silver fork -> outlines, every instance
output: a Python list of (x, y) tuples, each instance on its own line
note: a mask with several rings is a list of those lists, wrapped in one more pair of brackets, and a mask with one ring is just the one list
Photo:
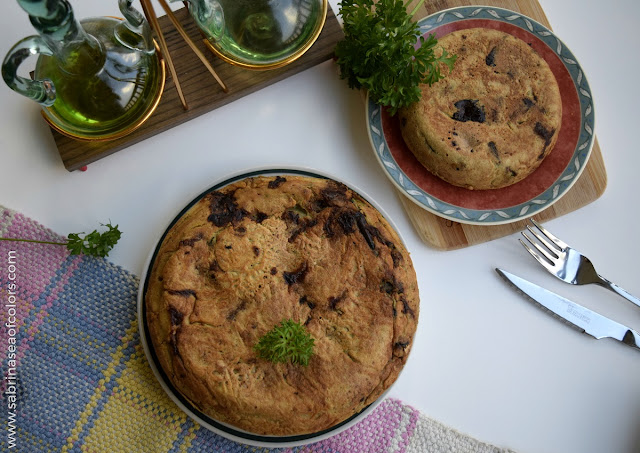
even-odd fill
[(591, 260), (556, 237), (534, 220), (529, 219), (536, 229), (526, 225), (528, 231), (535, 236), (537, 242), (524, 231), (521, 233), (534, 249), (519, 238), (520, 243), (527, 249), (529, 253), (551, 273), (561, 280), (574, 285), (595, 284), (605, 287), (637, 305), (640, 306), (640, 300), (623, 289), (597, 273)]

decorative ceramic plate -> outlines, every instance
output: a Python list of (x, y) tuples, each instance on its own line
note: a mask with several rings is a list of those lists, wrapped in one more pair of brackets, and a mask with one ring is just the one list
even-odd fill
[[(214, 419), (201, 412), (187, 399), (176, 390), (162, 369), (156, 355), (153, 350), (146, 319), (146, 305), (144, 301), (144, 296), (147, 290), (149, 276), (153, 262), (165, 236), (178, 219), (203, 197), (212, 191), (246, 178), (259, 176), (298, 175), (326, 179), (330, 179), (343, 183), (363, 197), (384, 216), (394, 230), (399, 231), (382, 209), (371, 198), (355, 187), (327, 174), (322, 174), (312, 169), (292, 168), (261, 168), (243, 172), (225, 177), (195, 197), (179, 212), (162, 233), (157, 241), (145, 264), (138, 295), (137, 306), (140, 336), (144, 351), (153, 373), (163, 389), (174, 403), (198, 424), (230, 440), (257, 447), (278, 448), (301, 446), (329, 438), (347, 429), (365, 418), (386, 396), (393, 386), (389, 387), (377, 400), (358, 413), (340, 423), (325, 430), (309, 434), (286, 436), (269, 436), (252, 433)], [(400, 240), (404, 242), (399, 233)]]
[(502, 189), (484, 190), (470, 190), (454, 186), (433, 175), (421, 165), (406, 146), (401, 135), (397, 114), (393, 117), (367, 97), (366, 107), (368, 133), (375, 154), (387, 175), (402, 193), (415, 203), (438, 216), (462, 223), (488, 225), (514, 222), (531, 216), (547, 208), (560, 199), (578, 179), (589, 159), (594, 141), (594, 116), (592, 96), (584, 72), (569, 49), (548, 28), (521, 14), (506, 9), (473, 6), (448, 9), (422, 19), (418, 23), (425, 36), (435, 32), (436, 38), (457, 30), (479, 27), (496, 29), (510, 34), (526, 42), (548, 62), (559, 85), (562, 99), (562, 124), (556, 145), (537, 170), (522, 181)]

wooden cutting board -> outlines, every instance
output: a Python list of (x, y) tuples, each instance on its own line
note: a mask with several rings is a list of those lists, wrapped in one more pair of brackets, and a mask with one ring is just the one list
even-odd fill
[[(488, 241), (505, 236), (524, 229), (526, 220), (503, 225), (476, 225), (464, 224), (442, 218), (425, 210), (399, 192), (399, 197), (420, 237), (427, 244), (440, 250), (453, 250)], [(548, 208), (533, 217), (538, 220), (545, 221), (558, 217), (585, 206), (600, 197), (606, 188), (607, 178), (602, 154), (596, 137), (591, 156), (582, 174), (571, 189), (563, 197)], [(426, 0), (416, 14), (417, 19), (421, 18), (447, 8), (477, 5), (500, 7), (521, 13), (550, 28), (549, 23), (539, 3), (535, 0), (499, 0), (476, 2), (461, 0)]]

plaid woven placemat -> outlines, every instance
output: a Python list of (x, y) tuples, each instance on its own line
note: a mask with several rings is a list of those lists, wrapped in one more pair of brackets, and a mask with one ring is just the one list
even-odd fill
[[(435, 452), (501, 452), (505, 450), (483, 443), (444, 426), (398, 400), (386, 399), (363, 421), (330, 439), (303, 447), (275, 450), (247, 446), (229, 441), (196, 424), (169, 399), (156, 380), (149, 366), (139, 339), (136, 315), (136, 301), (139, 278), (105, 259), (70, 255), (64, 246), (0, 241), (0, 303), (2, 307), (2, 328), (0, 332), (0, 361), (2, 373), (0, 411), (0, 445), (3, 451), (36, 452), (255, 452), (364, 453), (383, 452), (412, 453)], [(49, 241), (59, 241), (65, 239), (26, 216), (0, 206), (0, 237), (26, 238)]]

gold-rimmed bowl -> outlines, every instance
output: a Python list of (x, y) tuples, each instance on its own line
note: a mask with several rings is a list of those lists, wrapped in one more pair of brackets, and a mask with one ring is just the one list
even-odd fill
[[(264, 0), (260, 1), (232, 0), (191, 0), (189, 4), (190, 13), (206, 38), (205, 43), (211, 51), (225, 62), (248, 69), (261, 70), (280, 68), (300, 58), (313, 44), (321, 33), (327, 16), (328, 0)], [(200, 8), (209, 8), (206, 15), (201, 14)], [(205, 24), (202, 19), (203, 15), (209, 18)]]

